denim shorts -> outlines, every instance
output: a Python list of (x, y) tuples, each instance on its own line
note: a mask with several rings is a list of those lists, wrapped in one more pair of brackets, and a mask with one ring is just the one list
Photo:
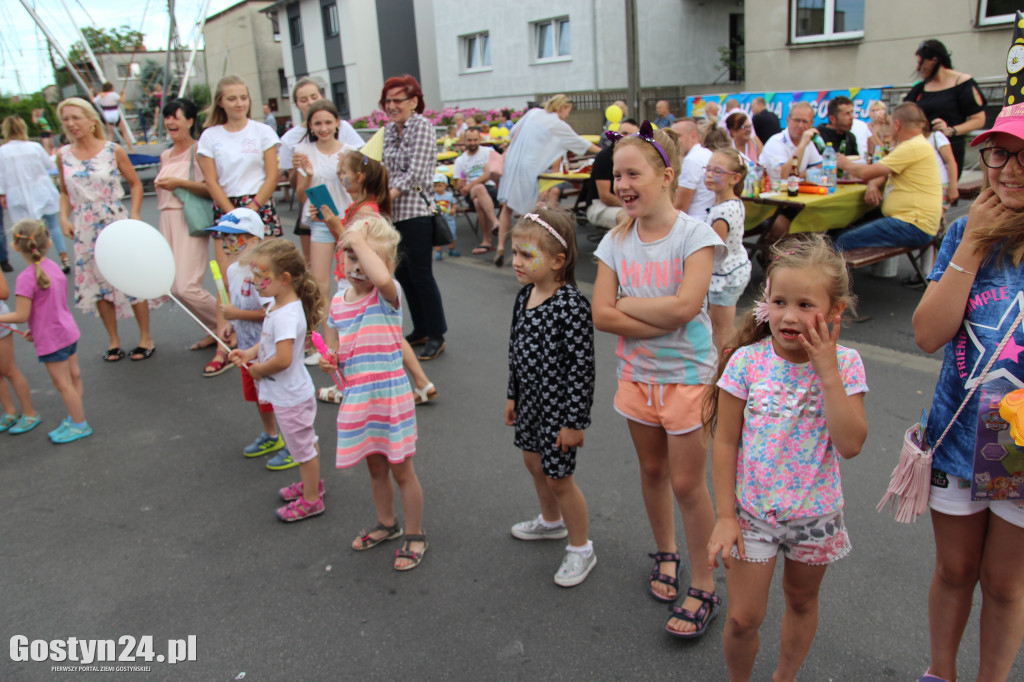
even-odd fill
[(739, 299), (746, 289), (746, 285), (729, 287), (727, 285), (721, 292), (713, 292), (709, 291), (708, 296), (708, 304), (725, 307), (735, 306)]
[(309, 225), (311, 236), (311, 241), (317, 243), (324, 243), (334, 245), (337, 241), (325, 223), (321, 222), (311, 222)]
[(65, 347), (51, 353), (44, 355), (38, 356), (38, 361), (42, 363), (47, 363), (62, 362), (67, 360), (77, 352), (77, 341)]

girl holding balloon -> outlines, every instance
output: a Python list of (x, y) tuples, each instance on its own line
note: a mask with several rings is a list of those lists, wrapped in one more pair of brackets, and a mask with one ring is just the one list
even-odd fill
[[(156, 348), (149, 328), (149, 302), (130, 298), (110, 285), (96, 265), (94, 254), (95, 243), (101, 232), (109, 223), (126, 218), (139, 219), (143, 195), (142, 185), (124, 149), (115, 143), (106, 141), (101, 121), (93, 106), (82, 98), (69, 98), (59, 104), (57, 110), (64, 133), (71, 143), (60, 148), (56, 155), (60, 194), (60, 218), (64, 235), (74, 238), (76, 307), (89, 314), (99, 314), (109, 337), (109, 346), (103, 357), (105, 361), (114, 362), (125, 358), (125, 352), (121, 349), (116, 319), (127, 317), (134, 312), (140, 333), (139, 345), (131, 351), (131, 360), (144, 360), (152, 356)], [(130, 186), (131, 208), (127, 212), (122, 203), (124, 192), (121, 182), (122, 176)]]

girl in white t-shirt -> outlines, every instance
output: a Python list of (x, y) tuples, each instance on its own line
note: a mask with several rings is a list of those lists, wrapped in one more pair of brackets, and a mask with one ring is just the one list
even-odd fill
[[(224, 214), (238, 207), (245, 207), (255, 211), (259, 214), (266, 228), (266, 236), (280, 236), (282, 232), (273, 198), (278, 176), (277, 146), (280, 142), (277, 134), (269, 126), (251, 119), (251, 103), (247, 86), (239, 76), (227, 76), (218, 81), (213, 102), (206, 112), (206, 128), (198, 141), (197, 157), (213, 202), (215, 223)], [(232, 260), (223, 250), (222, 240), (217, 236), (215, 254), (222, 271), (226, 271), (227, 265)]]
[(307, 189), (321, 185), (325, 186), (341, 216), (353, 200), (343, 186), (338, 173), (339, 160), (347, 147), (336, 138), (341, 115), (330, 100), (322, 99), (311, 104), (308, 113), (308, 130), (303, 142), (295, 146), (293, 160), (298, 173), (296, 191), (299, 200), (304, 203), (301, 211), (303, 223), (311, 229), (310, 263), (313, 276), (320, 287), (321, 293), (325, 298), (329, 296), (333, 254), (337, 243), (341, 236), (341, 230), (335, 231), (323, 219), (306, 194)]
[[(669, 604), (681, 599), (664, 627), (672, 635), (691, 639), (703, 635), (721, 600), (715, 593), (714, 576), (706, 561), (706, 547), (715, 519), (705, 473), (706, 450), (701, 440), (701, 401), (707, 385), (714, 381), (716, 354), (705, 304), (716, 249), (723, 243), (709, 226), (673, 208), (681, 157), (674, 130), (653, 131), (646, 121), (638, 133), (623, 138), (616, 143), (613, 159), (614, 188), (628, 218), (604, 237), (596, 252), (599, 262), (593, 293), (593, 319), (595, 328), (618, 335), (619, 379), (613, 406), (626, 418), (640, 464), (642, 491), (656, 548), (647, 590), (655, 600)], [(691, 573), (688, 590), (680, 590), (680, 561), (675, 532), (673, 494), (682, 512)]]
[[(960, 199), (957, 180), (958, 172), (951, 145), (947, 137), (942, 133), (933, 129), (930, 134), (926, 131), (927, 138), (935, 150), (939, 163), (940, 178), (943, 190), (943, 209), (945, 210)], [(926, 123), (926, 128), (931, 130), (930, 123)]]
[(709, 291), (709, 310), (716, 347), (721, 354), (725, 342), (732, 336), (737, 302), (750, 280), (751, 264), (743, 243), (745, 215), (744, 203), (738, 197), (743, 187), (748, 168), (740, 152), (732, 148), (722, 148), (712, 154), (704, 171), (704, 185), (715, 194), (714, 204), (708, 211), (707, 221), (726, 245), (725, 251), (716, 251)]
[(279, 429), (294, 461), (299, 463), (301, 481), (279, 490), (279, 496), (288, 503), (276, 510), (278, 518), (285, 522), (293, 522), (323, 513), (323, 483), (320, 478), (319, 453), (314, 425), (316, 406), (313, 383), (303, 362), (303, 348), (307, 330), (317, 328), (326, 317), (326, 301), (309, 271), (298, 247), (283, 238), (261, 242), (252, 255), (253, 281), (261, 296), (275, 299), (264, 317), (260, 343), (247, 349), (234, 349), (228, 356), (233, 363), (252, 377), (256, 383), (260, 400), (273, 405)]

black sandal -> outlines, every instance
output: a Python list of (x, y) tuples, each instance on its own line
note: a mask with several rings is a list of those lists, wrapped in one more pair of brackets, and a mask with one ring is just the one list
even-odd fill
[[(396, 550), (395, 556), (396, 560), (400, 558), (412, 559), (412, 563), (400, 568), (395, 566), (393, 570), (402, 571), (410, 570), (416, 567), (421, 563), (429, 545), (424, 534), (406, 534), (401, 550)], [(421, 552), (416, 552), (408, 549), (413, 542), (422, 542), (424, 546)]]
[[(676, 637), (687, 639), (693, 639), (701, 637), (706, 631), (709, 624), (717, 614), (721, 599), (713, 592), (709, 593), (690, 586), (686, 592), (687, 596), (699, 599), (702, 603), (696, 612), (690, 611), (677, 606), (669, 607), (672, 614), (666, 622), (665, 631)], [(692, 623), (696, 626), (696, 630), (689, 632), (679, 632), (668, 627), (668, 622), (677, 619)]]
[[(651, 596), (659, 602), (668, 603), (674, 603), (678, 598), (678, 578), (680, 563), (680, 555), (677, 553), (664, 553), (658, 552), (647, 555), (655, 560), (655, 562), (650, 574), (648, 582), (648, 591)], [(655, 582), (661, 583), (672, 587), (676, 589), (676, 595), (670, 598), (662, 596), (655, 591), (651, 585)], [(667, 575), (660, 572), (660, 564), (663, 562), (676, 562), (676, 576), (671, 576)]]
[(126, 354), (120, 347), (116, 347), (107, 350), (102, 356), (104, 361), (109, 362), (116, 362), (125, 358)]
[(155, 352), (155, 346), (151, 348), (145, 348), (140, 346), (133, 349), (130, 353), (130, 359), (133, 361), (139, 361), (149, 359)]
[[(374, 528), (367, 530), (365, 529), (360, 532), (360, 536), (357, 538), (360, 542), (360, 547), (353, 547), (354, 550), (361, 551), (369, 549), (387, 541), (396, 539), (402, 536), (404, 533), (397, 520), (393, 526), (386, 526), (379, 522)], [(387, 535), (377, 538), (372, 537), (372, 533), (377, 531), (386, 531)]]

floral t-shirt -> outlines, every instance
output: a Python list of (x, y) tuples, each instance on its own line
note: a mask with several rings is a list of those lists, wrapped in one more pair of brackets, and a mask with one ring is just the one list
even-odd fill
[[(840, 456), (828, 435), (820, 380), (809, 363), (795, 364), (777, 356), (770, 336), (761, 341), (738, 349), (730, 359), (718, 384), (721, 389), (745, 401), (743, 426), (737, 466), (736, 500), (740, 507), (768, 524), (777, 526), (789, 520), (829, 514), (842, 509), (843, 501), (838, 460)], [(862, 359), (855, 350), (837, 346), (840, 373), (848, 395), (868, 392)]]

